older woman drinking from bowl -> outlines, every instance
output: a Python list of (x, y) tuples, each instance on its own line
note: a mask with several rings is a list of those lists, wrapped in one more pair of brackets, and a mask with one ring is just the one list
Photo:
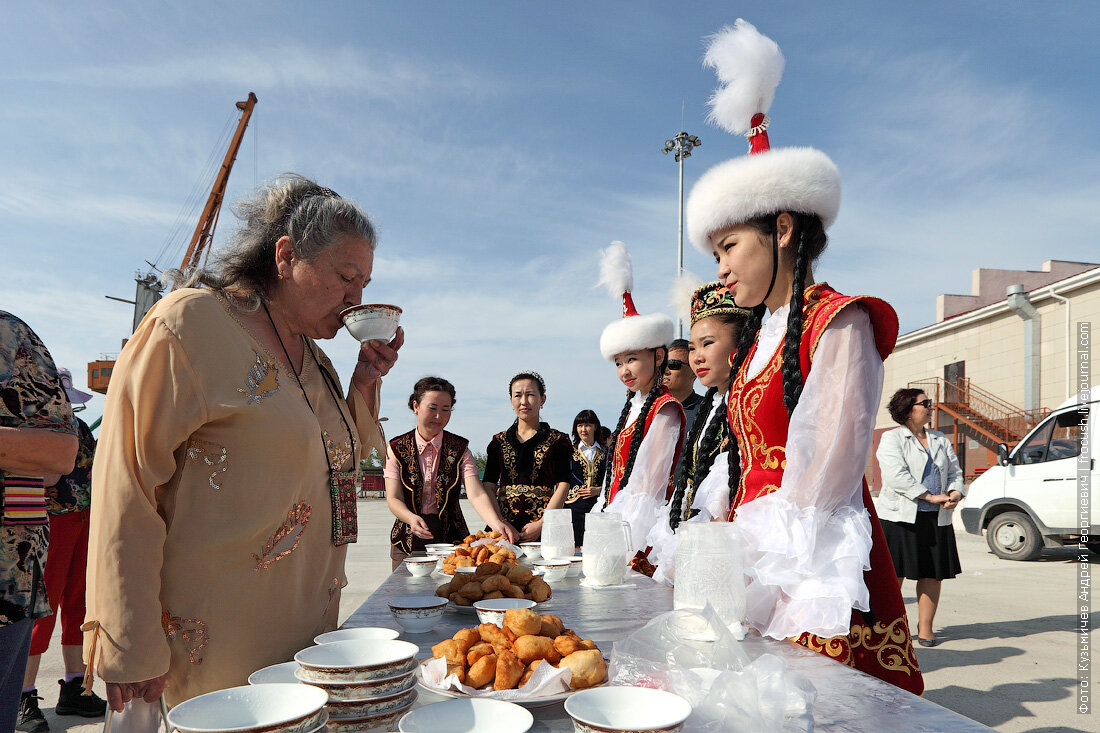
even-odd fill
[(93, 475), (85, 655), (90, 667), (106, 681), (109, 704), (117, 711), (135, 695), (151, 702), (163, 693), (171, 705), (215, 689), (244, 684), (251, 671), (288, 659), (318, 634), (336, 628), (347, 543), (356, 540), (355, 478), (359, 457), (385, 445), (377, 418), (381, 377), (393, 366), (404, 337), (399, 330), (391, 343), (363, 343), (346, 397), (334, 368), (314, 339), (331, 339), (342, 326), (340, 312), (358, 303), (371, 277), (376, 239), (371, 221), (357, 205), (305, 178), (288, 174), (238, 206), (243, 224), (214, 268), (175, 274), (182, 287), (156, 304), (123, 349), (112, 377)]

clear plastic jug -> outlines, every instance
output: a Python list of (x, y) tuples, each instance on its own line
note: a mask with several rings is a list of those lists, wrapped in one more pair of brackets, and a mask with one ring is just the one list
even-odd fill
[(597, 513), (587, 516), (582, 548), (583, 552), (582, 570), (588, 583), (599, 586), (608, 586), (621, 584), (629, 562), (632, 544), (629, 524), (621, 519), (621, 515), (614, 513)]

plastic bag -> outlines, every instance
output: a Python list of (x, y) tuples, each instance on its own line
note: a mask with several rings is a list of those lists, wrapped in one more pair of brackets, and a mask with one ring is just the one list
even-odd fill
[(680, 695), (692, 705), (693, 711), (684, 726), (684, 733), (729, 733), (746, 730), (768, 732), (809, 731), (813, 730), (812, 707), (818, 691), (804, 674), (790, 670), (781, 658), (766, 654), (752, 661), (709, 605), (701, 611), (680, 610), (662, 614), (628, 637), (613, 644), (609, 673), (611, 684), (641, 686), (660, 689)]

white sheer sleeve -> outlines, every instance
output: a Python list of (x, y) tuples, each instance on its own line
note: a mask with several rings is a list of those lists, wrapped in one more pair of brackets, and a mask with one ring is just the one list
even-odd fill
[(710, 471), (700, 485), (697, 491), (691, 508), (699, 512), (691, 521), (699, 521), (726, 520), (730, 507), (728, 452), (721, 452), (715, 458)]
[(841, 311), (821, 336), (800, 400), (790, 419), (786, 452), (786, 466), (780, 489), (739, 507), (736, 522), (745, 542), (745, 560), (749, 622), (763, 635), (782, 640), (808, 632), (827, 637), (848, 633), (852, 609), (869, 610), (869, 594), (862, 574), (870, 567), (869, 558), (872, 542), (869, 516), (862, 502), (862, 481), (883, 383), (883, 364), (876, 348), (869, 317), (862, 308), (849, 306)]
[(645, 550), (648, 535), (661, 516), (661, 511), (666, 505), (665, 497), (676, 451), (679, 445), (682, 417), (677, 405), (670, 402), (663, 406), (654, 418), (639, 448), (631, 474), (626, 485), (620, 487), (615, 497), (606, 507), (606, 511), (620, 513), (631, 526), (631, 538), (634, 551)]

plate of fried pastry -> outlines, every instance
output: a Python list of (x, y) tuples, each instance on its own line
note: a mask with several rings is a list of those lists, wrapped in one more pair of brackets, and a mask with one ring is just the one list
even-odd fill
[(474, 614), (473, 604), (478, 601), (499, 598), (527, 599), (541, 604), (553, 595), (549, 584), (535, 575), (530, 568), (514, 563), (485, 562), (479, 565), (471, 572), (457, 572), (451, 581), (438, 587), (435, 595), (449, 599), (451, 607), (458, 611)]
[(451, 638), (432, 647), (433, 659), (422, 662), (417, 669), (417, 683), (426, 690), (447, 697), (486, 697), (510, 701), (530, 708), (560, 702), (576, 691), (602, 685), (607, 682), (607, 663), (594, 641), (583, 639), (554, 615), (541, 615), (532, 609), (509, 609), (505, 614), (502, 626), (490, 623), (460, 630)]

